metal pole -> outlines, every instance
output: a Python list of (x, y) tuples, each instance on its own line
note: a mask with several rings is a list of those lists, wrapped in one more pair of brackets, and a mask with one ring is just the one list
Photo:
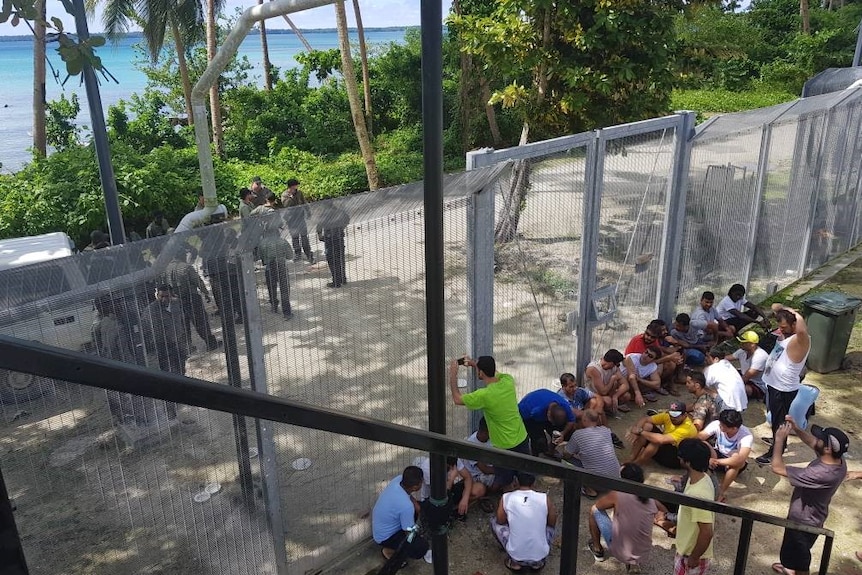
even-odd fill
[(11, 575), (25, 575), (29, 573), (18, 530), (16, 525), (12, 506), (1, 470), (0, 471), (0, 546), (4, 550), (0, 555), (0, 573)]
[(745, 575), (749, 551), (753, 525), (753, 521), (749, 518), (743, 518), (741, 526), (738, 541), (736, 558), (734, 566), (734, 575)]
[(825, 539), (824, 544), (819, 570), (819, 575), (827, 575), (830, 561), (831, 557), (831, 553), (834, 541), (833, 537), (826, 536)]
[(768, 175), (769, 154), (771, 146), (772, 124), (763, 124), (760, 148), (754, 195), (750, 211), (751, 215), (748, 233), (745, 255), (743, 259), (743, 270), (741, 274), (743, 285), (750, 286), (751, 277), (756, 250), (757, 240), (757, 234), (761, 224), (760, 219), (761, 211)]
[[(109, 232), (112, 244), (117, 245), (125, 243), (125, 235), (123, 222), (119, 204), (115, 178), (111, 161), (110, 152), (104, 116), (97, 78), (91, 64), (85, 60), (83, 65), (82, 72), (90, 114), (94, 144), (99, 167), (100, 179), (104, 197)], [(84, 4), (84, 0), (73, 0), (78, 41), (83, 42), (89, 39), (89, 35)]]
[(563, 503), (561, 549), (560, 568), (559, 575), (575, 575), (577, 571), (577, 559), (579, 544), (579, 522), (581, 503), (581, 489), (583, 485), (582, 476), (578, 473), (573, 479), (563, 481), (564, 488)]
[[(267, 420), (256, 418), (255, 422), (264, 500), (273, 547), (277, 575), (287, 575), (288, 571), (285, 537), (286, 529), (282, 514), (278, 468), (274, 437), (274, 423)], [(264, 353), (262, 321), (256, 285), (244, 280), (246, 343), (251, 387), (253, 391), (268, 394), (266, 367), (263, 354)], [(252, 253), (246, 252), (241, 255), (243, 277), (254, 279), (254, 263)]]
[(576, 323), (576, 377), (582, 381), (586, 366), (592, 360), (592, 329), (591, 318), (593, 295), (596, 288), (596, 264), (598, 249), (603, 167), (603, 147), (599, 149), (598, 138), (593, 138), (586, 147), (586, 160), (583, 199), (583, 215), (578, 299), (579, 303), (578, 319)]
[(854, 54), (852, 63), (852, 67), (856, 67), (860, 66), (860, 59), (862, 59), (862, 20), (860, 20), (860, 24), (857, 28), (857, 40)]
[(679, 283), (679, 274), (681, 254), (680, 249), (685, 221), (685, 213), (691, 151), (691, 146), (696, 120), (696, 112), (678, 111), (679, 123), (676, 129), (674, 144), (674, 165), (667, 191), (665, 207), (665, 232), (662, 237), (662, 241), (656, 316), (662, 318), (673, 318), (675, 314)]
[[(446, 434), (446, 407), (445, 324), (443, 254), (443, 151), (442, 28), (442, 6), (438, 0), (421, 0), (422, 96), (425, 238), (426, 294), (426, 324), (429, 426), (429, 431)], [(446, 461), (442, 454), (430, 454), (431, 488), (431, 503), (442, 507), (446, 502)], [(446, 575), (448, 571), (448, 551), (445, 530), (439, 529), (432, 534), (433, 567), (434, 575)]]

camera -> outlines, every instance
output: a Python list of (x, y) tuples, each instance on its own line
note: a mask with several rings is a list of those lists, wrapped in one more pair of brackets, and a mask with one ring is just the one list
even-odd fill
[(465, 357), (460, 357), (462, 358), (457, 359), (457, 364), (462, 366), (465, 365)]

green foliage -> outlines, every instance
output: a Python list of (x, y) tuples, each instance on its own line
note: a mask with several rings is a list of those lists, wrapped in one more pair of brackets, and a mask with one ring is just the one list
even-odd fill
[(305, 179), (303, 191), (307, 193), (309, 197), (316, 200), (325, 199), (366, 191), (368, 187), (367, 177), (362, 159), (358, 154), (344, 154), (333, 160), (325, 163), (321, 162), (310, 171)]
[[(175, 148), (183, 147), (189, 143), (180, 133), (181, 127), (174, 127), (178, 120), (165, 113), (166, 104), (161, 94), (153, 90), (145, 89), (144, 95), (132, 94), (130, 103), (123, 100), (109, 109), (107, 122), (115, 138), (139, 150), (149, 150), (163, 145), (167, 145)], [(129, 119), (128, 107), (134, 119)]]
[(77, 95), (73, 93), (70, 99), (66, 99), (65, 94), (61, 94), (60, 99), (48, 102), (46, 108), (46, 139), (48, 144), (61, 151), (77, 145), (79, 133), (75, 120), (80, 112), (80, 106)]
[(756, 84), (753, 90), (741, 91), (732, 91), (724, 89), (698, 90), (675, 90), (672, 95), (671, 104), (674, 109), (696, 110), (708, 114), (736, 112), (751, 109), (770, 106), (794, 100), (798, 97), (794, 93), (772, 89), (763, 84)]
[(323, 82), (332, 76), (336, 70), (340, 72), (342, 63), (339, 49), (330, 49), (328, 50), (313, 50), (310, 52), (304, 52), (298, 53), (295, 57), (296, 61), (302, 65), (303, 73), (307, 78), (313, 72), (318, 82)]

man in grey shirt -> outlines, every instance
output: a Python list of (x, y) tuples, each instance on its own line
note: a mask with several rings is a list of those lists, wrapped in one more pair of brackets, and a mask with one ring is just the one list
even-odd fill
[[(615, 450), (610, 429), (599, 424), (599, 414), (590, 408), (583, 412), (581, 420), (583, 427), (574, 431), (564, 448), (562, 457), (577, 466), (593, 472), (613, 477), (619, 477), (620, 465)], [(585, 495), (594, 496), (595, 492), (588, 488), (584, 488)]]

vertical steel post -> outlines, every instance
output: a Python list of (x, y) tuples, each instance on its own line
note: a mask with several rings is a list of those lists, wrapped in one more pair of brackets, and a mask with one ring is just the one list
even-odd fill
[(674, 165), (666, 194), (665, 211), (665, 232), (662, 237), (661, 254), (659, 265), (659, 287), (656, 302), (656, 317), (671, 319), (675, 316), (680, 266), (682, 237), (684, 226), (692, 143), (696, 119), (695, 112), (681, 111), (677, 113), (679, 121), (675, 131), (674, 142)]
[(753, 525), (753, 520), (747, 517), (742, 519), (738, 540), (737, 551), (734, 566), (734, 575), (745, 575), (749, 551)]
[(583, 485), (581, 476), (578, 472), (573, 479), (564, 480), (561, 547), (560, 568), (559, 575), (576, 575), (577, 571), (577, 558), (579, 546), (579, 524), (581, 501), (581, 489)]
[(828, 571), (829, 564), (831, 559), (831, 553), (834, 541), (832, 537), (825, 537), (824, 545), (819, 568), (819, 575), (827, 575)]
[(852, 67), (860, 67), (860, 60), (862, 60), (862, 20), (860, 20), (860, 23), (857, 28), (857, 39), (853, 58), (852, 63)]
[[(115, 177), (112, 165), (104, 115), (97, 78), (91, 64), (85, 60), (82, 70), (90, 114), (93, 138), (98, 164), (106, 211), (109, 234), (113, 245), (125, 244), (125, 232), (119, 204)], [(83, 42), (89, 39), (89, 34), (85, 11), (84, 0), (73, 0), (78, 41)]]
[(824, 153), (824, 149), (827, 135), (835, 113), (833, 108), (828, 111), (823, 121), (823, 126), (817, 147), (817, 155), (813, 172), (815, 179), (811, 188), (809, 199), (809, 209), (808, 218), (806, 223), (798, 267), (801, 276), (805, 275), (807, 271), (807, 263), (810, 252), (811, 244), (815, 241), (814, 234), (814, 226), (817, 215), (817, 209), (820, 193)]
[(3, 551), (0, 555), (0, 573), (8, 575), (25, 575), (29, 573), (23, 549), (14, 516), (13, 510), (3, 476), (0, 469), (0, 547)]
[[(274, 437), (274, 423), (268, 420), (255, 419), (259, 457), (259, 461), (264, 500), (273, 548), (277, 575), (287, 575), (288, 571), (285, 538), (286, 531), (281, 506), (278, 468)], [(262, 320), (256, 286), (250, 282), (243, 281), (246, 315), (245, 313), (246, 344), (251, 388), (256, 392), (267, 394), (267, 377), (263, 351), (264, 350)], [(253, 253), (245, 252), (241, 257), (242, 268), (244, 278), (254, 278), (254, 268)]]
[[(420, 9), (421, 19), (421, 51), (424, 191), (426, 292), (426, 325), (429, 425), (429, 431), (446, 434), (446, 416), (447, 386), (446, 382), (444, 281), (443, 260), (443, 113), (442, 64), (442, 6), (438, 0), (422, 0)], [(446, 501), (446, 463), (444, 455), (430, 454), (431, 486), (431, 503), (441, 507)], [(435, 575), (446, 575), (448, 571), (448, 551), (445, 530), (439, 529), (432, 534), (433, 568)]]
[(599, 147), (598, 130), (597, 137), (591, 140), (586, 148), (585, 180), (582, 211), (583, 215), (580, 268), (578, 294), (578, 316), (575, 329), (576, 343), (575, 358), (576, 376), (581, 382), (587, 365), (592, 360), (592, 313), (593, 297), (596, 287), (596, 272), (599, 236), (599, 226), (601, 210), (602, 179), (604, 160), (604, 146)]
[(771, 147), (772, 123), (762, 125), (762, 131), (754, 196), (750, 210), (751, 214), (745, 253), (743, 260), (742, 281), (743, 285), (749, 286), (753, 269), (753, 262), (755, 257), (757, 240), (757, 233), (760, 226), (760, 216), (768, 178), (769, 151)]

